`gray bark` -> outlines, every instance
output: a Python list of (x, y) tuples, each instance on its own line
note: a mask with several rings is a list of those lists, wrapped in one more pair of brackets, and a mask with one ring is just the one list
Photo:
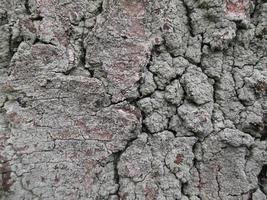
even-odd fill
[(7, 200), (88, 200), (135, 200), (267, 200), (267, 0), (57, 0), (0, 0), (0, 199)]

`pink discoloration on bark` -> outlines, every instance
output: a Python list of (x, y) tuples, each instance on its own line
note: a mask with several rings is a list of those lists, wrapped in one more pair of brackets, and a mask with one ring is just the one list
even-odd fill
[(181, 154), (177, 154), (176, 157), (175, 161), (173, 162), (178, 165), (179, 165), (183, 162), (184, 158), (185, 157)]
[(87, 160), (86, 162), (85, 160), (86, 173), (84, 178), (84, 182), (85, 188), (88, 188), (86, 189), (91, 190), (92, 184), (93, 186), (94, 181), (92, 174), (94, 168), (96, 167), (97, 163), (96, 161), (92, 160)]
[(127, 17), (129, 21), (129, 29), (128, 36), (133, 37), (145, 37), (145, 34), (144, 25), (142, 21), (143, 16), (144, 18), (145, 12), (145, 5), (144, 1), (137, 1), (124, 0), (122, 3), (123, 8), (126, 12)]
[(45, 65), (46, 65), (58, 62), (59, 60), (63, 60), (66, 56), (65, 52), (62, 51), (57, 48), (50, 45), (37, 44), (32, 47), (32, 56), (35, 61), (40, 61)]
[[(110, 55), (113, 60), (110, 64), (110, 60), (104, 68), (106, 69), (108, 75), (108, 79), (112, 82), (112, 84), (122, 90), (129, 89), (140, 79), (140, 71), (141, 67), (146, 59), (146, 47), (144, 43), (140, 44), (129, 40), (130, 41), (124, 42), (117, 48), (111, 49), (110, 53), (115, 55)], [(122, 2), (122, 8), (125, 12), (125, 16), (128, 22), (128, 26), (126, 29), (126, 35), (128, 39), (134, 38), (140, 40), (145, 40), (146, 36), (142, 19), (145, 13), (144, 2), (134, 2), (126, 0)], [(117, 23), (115, 26), (119, 31), (120, 29)], [(121, 34), (120, 31), (117, 33)]]
[[(96, 117), (94, 121), (95, 123), (94, 125), (87, 123), (85, 119), (81, 118), (82, 119), (77, 119), (74, 124), (76, 128), (76, 133), (80, 132), (83, 136), (84, 138), (88, 139), (92, 139), (104, 141), (112, 141), (116, 134), (122, 134), (116, 130), (119, 130), (122, 125), (120, 124), (124, 124), (124, 126), (130, 125), (131, 123), (139, 121), (141, 118), (141, 114), (139, 110), (129, 105), (122, 105), (124, 106), (119, 106), (113, 109), (112, 113), (110, 113), (104, 117)], [(98, 128), (101, 127), (102, 125), (102, 128)], [(116, 126), (113, 125), (116, 124)]]
[[(86, 131), (90, 138), (91, 139), (101, 140), (104, 141), (108, 141), (112, 140), (113, 136), (113, 134), (108, 131), (104, 130), (100, 128), (94, 128), (92, 129), (87, 129), (87, 131)], [(99, 126), (101, 126), (100, 124)]]
[(144, 15), (145, 11), (145, 3), (144, 1), (128, 0), (123, 0), (122, 3), (123, 7), (129, 16), (134, 17), (138, 17)]
[(80, 129), (86, 129), (86, 124), (85, 119), (79, 119), (75, 121), (75, 126), (76, 126)]
[(42, 60), (44, 64), (48, 64), (53, 62), (55, 61), (61, 56), (58, 51), (54, 48), (47, 48), (47, 46), (45, 45), (34, 45), (32, 51), (32, 55), (36, 58), (42, 59)]
[(147, 184), (150, 184), (148, 183), (147, 183), (144, 190), (145, 194), (145, 200), (153, 200), (157, 199), (158, 195), (158, 192), (157, 188), (154, 188)]
[(127, 200), (127, 198), (129, 195), (129, 193), (127, 192), (123, 193), (120, 193), (119, 195), (121, 199), (122, 200)]
[(8, 92), (13, 92), (15, 90), (13, 86), (11, 81), (9, 80), (7, 80), (3, 85), (1, 89), (4, 91), (2, 92), (10, 93)]
[(58, 13), (60, 13), (60, 19), (64, 27), (69, 26), (71, 22), (72, 23), (76, 23), (75, 24), (79, 22), (83, 16), (84, 13), (82, 11), (84, 7), (83, 6), (85, 5), (79, 5), (79, 2), (75, 2), (77, 3), (71, 5), (71, 6), (66, 5), (64, 6), (58, 6), (57, 9)]
[(151, 38), (152, 44), (155, 45), (161, 45), (164, 41), (162, 37), (161, 36), (158, 36)]
[(216, 163), (212, 165), (211, 168), (213, 172), (214, 172), (217, 176), (218, 172), (220, 172), (222, 168), (221, 165), (220, 165)]
[(31, 19), (20, 19), (19, 22), (19, 24), (22, 29), (26, 29), (27, 30), (30, 32), (35, 33), (36, 31), (36, 29)]
[(226, 6), (227, 12), (226, 10), (226, 15), (231, 18), (236, 19), (241, 19), (245, 17), (246, 17), (246, 13), (249, 5), (249, 0), (225, 0)]
[(42, 16), (50, 16), (55, 14), (55, 9), (56, 1), (54, 0), (36, 0), (36, 2), (37, 8), (39, 12), (41, 15)]
[(121, 47), (121, 49), (114, 49), (114, 56), (111, 56), (116, 59), (114, 60), (113, 60), (112, 64), (107, 63), (106, 70), (108, 72), (108, 76), (109, 80), (122, 89), (126, 89), (132, 87), (140, 78), (140, 68), (143, 63), (145, 63), (146, 58), (145, 55), (145, 48), (143, 45), (139, 45), (131, 43), (124, 43)]
[(65, 47), (67, 47), (69, 43), (69, 37), (71, 29), (70, 27), (72, 23), (76, 24), (80, 21), (84, 13), (80, 11), (83, 10), (83, 6), (78, 3), (70, 6), (62, 5), (58, 5), (58, 2), (54, 0), (36, 0), (37, 9), (37, 13), (39, 13), (41, 17), (42, 15), (45, 19), (40, 22), (40, 25), (39, 30), (45, 35), (47, 35), (54, 40), (57, 40), (59, 44)]
[(53, 139), (61, 139), (65, 140), (69, 139), (73, 139), (81, 137), (81, 133), (80, 135), (79, 130), (63, 129), (65, 130), (62, 130), (56, 133), (57, 134), (52, 134)]
[(128, 36), (133, 37), (145, 37), (145, 31), (143, 25), (138, 21), (140, 20), (132, 20), (129, 32), (128, 31)]
[(24, 119), (15, 112), (9, 112), (11, 113), (7, 113), (7, 116), (11, 123), (12, 122), (16, 124), (20, 124), (25, 121), (24, 120)]
[[(147, 64), (150, 45), (151, 41), (148, 40), (145, 28), (144, 20), (146, 12), (146, 1), (134, 1), (124, 0), (118, 3), (119, 7), (114, 9), (113, 5), (106, 9), (106, 13), (104, 12), (99, 19), (107, 19), (105, 20), (99, 20), (95, 28), (96, 33), (108, 32), (116, 37), (120, 38), (124, 36), (125, 40), (109, 41), (104, 40), (100, 42), (108, 43), (104, 51), (101, 48), (97, 51), (92, 49), (88, 52), (89, 60), (96, 60), (97, 62), (101, 61), (103, 68), (106, 73), (110, 88), (112, 88), (112, 101), (117, 102), (123, 99), (127, 94), (127, 92), (134, 88), (141, 77), (140, 78), (141, 69)], [(118, 23), (118, 19), (122, 17), (126, 19)]]
[(226, 1), (227, 3), (227, 8), (229, 12), (236, 13), (244, 13), (245, 11), (245, 7), (246, 9), (245, 5), (245, 1), (243, 0), (238, 0), (238, 1), (234, 3), (230, 1)]
[(69, 44), (68, 37), (69, 39), (68, 34), (68, 33), (63, 31), (61, 32), (55, 32), (54, 34), (57, 39), (58, 39), (59, 43), (65, 47), (67, 47)]
[(126, 169), (127, 173), (129, 177), (134, 177), (140, 175), (142, 173), (139, 167), (139, 166), (134, 163), (135, 164), (131, 164), (130, 161), (128, 164), (127, 162)]
[(205, 185), (207, 183), (200, 180), (198, 185), (197, 186), (201, 191), (201, 187), (202, 189)]
[(42, 22), (39, 27), (39, 31), (43, 33), (43, 37), (45, 37), (45, 39), (48, 35), (50, 37), (47, 37), (53, 41), (46, 41), (49, 42), (57, 43), (65, 47), (67, 47), (69, 43), (69, 36), (68, 34), (63, 27), (61, 21), (51, 20), (53, 19), (47, 19), (49, 20), (42, 21)]

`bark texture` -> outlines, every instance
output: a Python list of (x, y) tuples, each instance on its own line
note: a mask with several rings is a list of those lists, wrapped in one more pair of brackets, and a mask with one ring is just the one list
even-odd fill
[(267, 0), (261, 0), (0, 0), (0, 200), (7, 200), (162, 200), (267, 200)]

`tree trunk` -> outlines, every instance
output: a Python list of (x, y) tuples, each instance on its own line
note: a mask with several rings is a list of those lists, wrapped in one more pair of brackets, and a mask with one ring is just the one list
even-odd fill
[(7, 200), (135, 200), (267, 200), (267, 0), (57, 0), (1, 0), (0, 15), (0, 199)]

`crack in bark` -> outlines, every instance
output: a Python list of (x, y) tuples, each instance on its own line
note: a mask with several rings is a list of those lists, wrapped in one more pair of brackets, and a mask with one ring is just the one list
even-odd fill
[(119, 151), (115, 153), (113, 153), (114, 161), (113, 159), (114, 173), (114, 181), (116, 185), (117, 183), (118, 187), (115, 193), (110, 194), (113, 195), (117, 195), (118, 198), (120, 198), (120, 176), (118, 167), (120, 160), (121, 157), (124, 152), (127, 151), (127, 150), (131, 145), (137, 138), (132, 138), (134, 139), (128, 140), (126, 145), (124, 149)]
[(258, 183), (260, 188), (263, 193), (267, 196), (267, 165), (264, 165), (261, 170), (261, 171), (258, 176)]
[(191, 13), (191, 10), (188, 5), (187, 6), (186, 0), (182, 0), (183, 5), (186, 11), (186, 15), (188, 20), (186, 21), (188, 21), (187, 25), (188, 25), (189, 32), (192, 37), (194, 36), (194, 32), (193, 27), (191, 20), (191, 15), (190, 17)]

